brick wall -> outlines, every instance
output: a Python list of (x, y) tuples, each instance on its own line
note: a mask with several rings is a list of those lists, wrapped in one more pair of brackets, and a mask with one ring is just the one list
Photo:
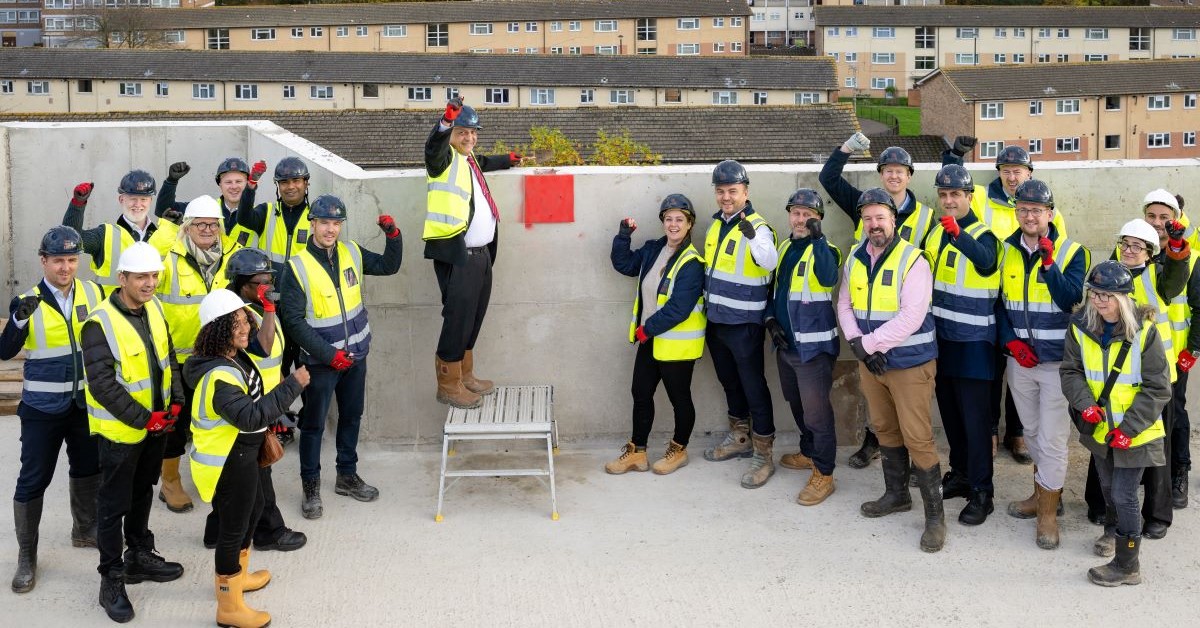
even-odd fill
[(954, 137), (960, 135), (974, 135), (975, 124), (973, 115), (974, 107), (964, 102), (943, 75), (939, 74), (926, 82), (913, 92), (917, 93), (921, 109), (921, 125), (922, 133), (947, 137)]

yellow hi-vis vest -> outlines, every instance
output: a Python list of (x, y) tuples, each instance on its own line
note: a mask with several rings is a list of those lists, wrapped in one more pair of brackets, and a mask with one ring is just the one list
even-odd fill
[[(684, 321), (667, 331), (652, 338), (654, 359), (661, 361), (682, 361), (699, 359), (703, 353), (706, 322), (704, 311), (704, 299), (702, 294), (688, 316)], [(657, 293), (657, 304), (659, 308), (665, 305), (673, 294), (677, 274), (686, 264), (693, 261), (703, 265), (703, 260), (692, 244), (688, 244), (686, 248), (678, 254), (675, 262), (666, 274)], [(639, 324), (641, 281), (639, 281), (634, 303), (629, 333), (629, 342), (636, 342), (636, 330)]]
[[(918, 248), (922, 248), (928, 235), (936, 222), (933, 208), (914, 199), (914, 210), (897, 226), (896, 233), (900, 238)], [(863, 242), (863, 228), (860, 220), (854, 234), (855, 242)]]
[[(1182, 351), (1188, 348), (1188, 341), (1192, 311), (1188, 301), (1188, 285), (1184, 290), (1170, 301), (1168, 308), (1168, 317), (1171, 327), (1171, 343), (1176, 356)], [(1188, 283), (1190, 287), (1191, 274), (1195, 271), (1197, 257), (1194, 252), (1188, 259)]]
[(258, 243), (260, 248), (267, 253), (273, 264), (278, 265), (277, 271), (295, 255), (304, 249), (310, 235), (310, 223), (307, 205), (302, 209), (293, 232), (289, 233), (282, 212), (282, 208), (278, 202), (267, 203), (263, 233)]
[(197, 384), (191, 407), (191, 427), (194, 450), (190, 455), (192, 478), (200, 496), (206, 503), (211, 501), (227, 457), (240, 432), (238, 428), (224, 420), (212, 405), (217, 383), (222, 382), (236, 386), (248, 395), (248, 385), (239, 366), (221, 365), (213, 368), (205, 373)]
[[(925, 247), (927, 258), (932, 260), (933, 290), (933, 303), (932, 310), (939, 336), (944, 340), (959, 342), (983, 341), (995, 344), (997, 340), (994, 308), (1000, 285), (999, 258), (1000, 251), (997, 247), (997, 270), (989, 276), (982, 276), (972, 262), (950, 242), (942, 246), (944, 227), (939, 222), (930, 234)], [(984, 223), (976, 221), (961, 230), (977, 241), (990, 231)]]
[[(1022, 246), (1005, 241), (1001, 270), (1001, 297), (1016, 337), (1032, 346), (1039, 360), (1044, 363), (1061, 361), (1063, 357), (1063, 344), (1069, 324), (1070, 313), (1061, 310), (1054, 302), (1047, 286), (1040, 274), (1041, 261), (1037, 260), (1026, 270), (1026, 252)], [(1084, 247), (1058, 233), (1054, 248), (1053, 264), (1061, 271), (1069, 266), (1077, 254), (1084, 254), (1084, 266), (1088, 266), (1090, 254)]]
[[(148, 410), (153, 411), (156, 391), (165, 409), (170, 403), (172, 381), (169, 330), (161, 304), (156, 297), (144, 305), (153, 343), (153, 347), (146, 347), (137, 331), (111, 301), (112, 296), (97, 306), (86, 320), (94, 321), (101, 326), (115, 361), (116, 379), (138, 403)], [(115, 443), (134, 444), (142, 441), (147, 434), (146, 430), (132, 427), (110, 413), (94, 398), (89, 387), (85, 389), (90, 431)], [(161, 389), (153, 391), (152, 360), (162, 372)]]
[(223, 242), (223, 255), (214, 274), (211, 286), (206, 285), (204, 277), (187, 259), (187, 248), (182, 241), (177, 240), (164, 259), (164, 270), (160, 274), (157, 292), (169, 324), (177, 359), (181, 364), (192, 354), (193, 346), (200, 330), (199, 310), (201, 302), (213, 290), (226, 287), (229, 283), (225, 276), (225, 266), (230, 256), (240, 247), (231, 241)]
[[(856, 254), (867, 246), (866, 241), (861, 242), (852, 250), (845, 266), (844, 279), (847, 283), (854, 315), (860, 331), (864, 334), (868, 334), (899, 315), (901, 289), (905, 278), (923, 254), (922, 250), (898, 238), (895, 245), (883, 258), (876, 261), (876, 267), (872, 278), (866, 264)], [(900, 344), (884, 353), (889, 369), (902, 369), (918, 366), (937, 358), (935, 325), (931, 310), (931, 295), (926, 302), (926, 313), (920, 327)]]
[[(711, 223), (706, 235), (704, 259), (707, 266), (706, 289), (706, 306), (708, 319), (712, 322), (726, 324), (761, 323), (769, 295), (772, 271), (761, 267), (753, 259), (748, 241), (735, 225), (721, 238), (723, 219), (719, 218)], [(771, 231), (772, 245), (776, 245), (775, 231), (757, 212), (745, 217), (756, 230), (761, 226), (765, 226)]]
[(427, 241), (454, 237), (467, 229), (470, 213), (470, 203), (473, 191), (471, 169), (466, 156), (451, 148), (452, 158), (450, 164), (442, 173), (435, 177), (427, 175), (427, 211), (424, 223), (422, 239)]
[[(1143, 324), (1139, 332), (1137, 342), (1133, 343), (1124, 362), (1120, 365), (1119, 374), (1109, 396), (1108, 402), (1104, 409), (1113, 424), (1119, 427), (1126, 411), (1132, 404), (1141, 387), (1142, 379), (1142, 367), (1141, 354), (1145, 349), (1150, 325)], [(1094, 396), (1099, 397), (1112, 366), (1109, 361), (1115, 358), (1120, 346), (1120, 342), (1112, 342), (1104, 348), (1093, 338), (1072, 324), (1072, 330), (1080, 347), (1082, 362), (1089, 388)], [(1131, 448), (1165, 437), (1164, 425), (1160, 414), (1152, 425), (1131, 439)], [(1109, 429), (1107, 421), (1099, 421), (1092, 436), (1098, 444), (1105, 444)]]
[[(79, 341), (82, 324), (89, 314), (104, 298), (101, 288), (93, 282), (75, 279), (71, 293), (73, 304), (72, 311), (61, 313), (43, 299), (27, 321), (27, 334), (24, 345), (26, 356), (23, 367), (22, 402), (36, 409), (51, 414), (60, 414), (72, 406), (78, 392), (82, 392), (86, 384)], [(19, 297), (40, 296), (42, 292), (39, 285)]]
[[(273, 344), (268, 356), (262, 357), (251, 354), (249, 356), (259, 371), (262, 377), (264, 394), (268, 393), (282, 381), (282, 358), (285, 346), (285, 341), (280, 323), (277, 317), (275, 325), (275, 332)], [(249, 308), (247, 309), (260, 329), (263, 323), (263, 316)]]
[[(793, 343), (802, 360), (806, 362), (824, 352), (836, 357), (840, 351), (836, 316), (833, 305), (833, 286), (823, 286), (816, 277), (814, 258), (815, 241), (804, 250), (789, 276), (778, 275), (775, 280), (780, 283), (786, 282), (788, 290), (787, 310)], [(790, 237), (781, 242), (778, 248), (781, 265), (793, 242)], [(831, 243), (827, 243), (837, 259), (841, 257), (840, 249)]]
[(104, 231), (102, 247), (105, 253), (103, 263), (97, 267), (93, 256), (90, 263), (95, 276), (95, 282), (102, 286), (106, 295), (112, 293), (119, 285), (116, 270), (121, 253), (127, 248), (136, 242), (126, 229), (114, 223), (107, 223), (100, 226)]
[(1169, 365), (1171, 383), (1177, 380), (1176, 361), (1179, 351), (1173, 347), (1171, 323), (1169, 319), (1168, 306), (1157, 292), (1158, 279), (1156, 265), (1148, 264), (1138, 276), (1134, 278), (1134, 291), (1131, 297), (1138, 304), (1152, 307), (1155, 313), (1155, 322)]
[(326, 342), (336, 349), (343, 349), (360, 359), (367, 355), (371, 334), (366, 309), (362, 299), (362, 285), (363, 273), (361, 252), (357, 244), (337, 241), (338, 282), (335, 286), (327, 271), (306, 247), (289, 261), (293, 274), (298, 280), (305, 294), (305, 321)]
[[(1015, 211), (1015, 204), (1000, 203), (990, 197), (986, 186), (975, 185), (971, 206), (977, 218), (987, 225), (1002, 242), (1014, 233), (1020, 227)], [(1061, 212), (1057, 211), (1052, 222), (1055, 226), (1058, 234), (1067, 236), (1066, 224)]]
[(230, 209), (224, 197), (218, 196), (218, 201), (220, 205), (223, 217), (223, 234), (243, 247), (259, 248), (259, 243), (260, 235), (237, 223), (236, 219), (237, 205)]

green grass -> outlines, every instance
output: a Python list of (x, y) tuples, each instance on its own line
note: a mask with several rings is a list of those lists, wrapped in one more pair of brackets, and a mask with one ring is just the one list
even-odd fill
[(899, 134), (905, 136), (913, 136), (921, 134), (920, 107), (892, 106), (883, 106), (878, 108), (892, 115), (896, 116), (899, 122)]

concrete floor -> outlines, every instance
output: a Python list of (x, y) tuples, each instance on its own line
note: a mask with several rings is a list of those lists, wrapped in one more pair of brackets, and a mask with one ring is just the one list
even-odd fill
[[(793, 503), (807, 473), (781, 469), (765, 488), (745, 491), (737, 484), (746, 462), (708, 463), (699, 455), (714, 437), (696, 435), (691, 464), (674, 475), (606, 476), (601, 465), (619, 451), (617, 439), (564, 444), (557, 458), (560, 521), (550, 520), (548, 492), (536, 479), (465, 478), (448, 494), (444, 522), (434, 524), (439, 452), (364, 445), (359, 472), (383, 491), (379, 502), (363, 504), (332, 494), (332, 476), (324, 480), (325, 517), (313, 523), (300, 518), (296, 450), (291, 446), (275, 472), (280, 502), (289, 524), (309, 535), (309, 545), (296, 553), (254, 552), (251, 565), (272, 570), (275, 580), (264, 590), (247, 596), (252, 605), (273, 613), (275, 626), (555, 626), (559, 625), (758, 626), (814, 621), (823, 626), (1126, 625), (1120, 615), (1130, 608), (1143, 625), (1179, 625), (1200, 603), (1197, 506), (1180, 512), (1166, 540), (1146, 542), (1142, 556), (1143, 586), (1108, 590), (1087, 583), (1086, 569), (1103, 561), (1090, 553), (1098, 529), (1084, 519), (1082, 448), (1074, 446), (1061, 548), (1050, 553), (1034, 546), (1034, 522), (1014, 520), (1003, 513), (1006, 502), (1030, 494), (1032, 472), (1001, 453), (996, 465), (997, 511), (982, 527), (966, 528), (955, 521), (964, 500), (948, 501), (949, 542), (941, 554), (923, 554), (917, 546), (922, 527), (919, 496), (914, 511), (871, 521), (858, 515), (858, 506), (883, 490), (879, 462), (865, 470), (837, 469), (837, 492), (823, 505), (807, 509)], [(111, 626), (97, 603), (96, 552), (70, 547), (64, 459), (47, 497), (36, 590), (23, 596), (0, 590), (5, 626)], [(145, 583), (128, 587), (141, 625), (203, 626), (214, 624), (213, 557), (199, 542), (207, 505), (178, 516), (156, 501), (150, 520), (162, 554), (185, 565), (185, 577), (167, 584)], [(505, 443), (465, 443), (455, 461), (531, 466), (540, 452), (519, 442), (509, 454), (496, 453)], [(14, 416), (0, 419), (0, 478), (16, 478), (19, 428)], [(9, 577), (17, 554), (9, 509), (0, 515), (0, 576)], [(782, 436), (777, 455), (793, 450), (795, 434)], [(332, 469), (331, 443), (326, 443), (326, 469)], [(651, 444), (658, 449), (667, 438), (656, 433)], [(853, 451), (842, 447), (839, 464)]]

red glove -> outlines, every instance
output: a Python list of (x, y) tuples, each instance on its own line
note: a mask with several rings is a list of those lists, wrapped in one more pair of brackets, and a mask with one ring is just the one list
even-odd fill
[(286, 433), (288, 427), (281, 422), (276, 422), (270, 428), (273, 433), (277, 434), (281, 434)]
[(1115, 449), (1128, 450), (1131, 444), (1131, 439), (1121, 431), (1119, 427), (1109, 432), (1109, 446)]
[(1099, 406), (1093, 405), (1082, 412), (1082, 416), (1083, 420), (1090, 424), (1097, 424), (1104, 420), (1105, 414), (1103, 409)]
[[(151, 412), (151, 418), (146, 426), (146, 430), (153, 432), (169, 431), (175, 424), (177, 418), (173, 418), (165, 411)], [(178, 408), (178, 404), (173, 404), (173, 408)]]
[(941, 217), (940, 220), (942, 227), (951, 238), (957, 238), (961, 233), (961, 229), (957, 223), (956, 219), (952, 216), (947, 215)]
[(509, 152), (510, 165), (518, 165), (522, 158), (522, 156), (515, 152)]
[(264, 313), (272, 313), (276, 312), (276, 304), (271, 299), (269, 295), (272, 286), (268, 284), (264, 284), (257, 287), (257, 297), (263, 308)]
[(394, 219), (389, 215), (380, 215), (377, 221), (378, 225), (388, 238), (395, 238), (399, 236), (400, 232), (395, 223)]
[(443, 117), (443, 120), (449, 123), (454, 121), (461, 111), (463, 104), (463, 99), (460, 95), (447, 102)]
[(1165, 226), (1165, 230), (1168, 236), (1168, 246), (1173, 250), (1178, 251), (1182, 250), (1185, 245), (1185, 241), (1183, 238), (1185, 231), (1184, 225), (1178, 221), (1173, 220), (1167, 222)]
[(170, 405), (169, 412), (169, 416), (173, 419), (178, 419), (182, 411), (182, 407), (180, 404), (174, 403)]
[(83, 182), (74, 187), (73, 196), (71, 201), (71, 205), (78, 208), (83, 208), (87, 203), (94, 186), (94, 184), (90, 182)]
[(1191, 352), (1186, 349), (1180, 351), (1177, 362), (1177, 366), (1179, 370), (1185, 373), (1189, 372), (1191, 368), (1195, 365), (1197, 358)]
[(256, 186), (258, 181), (267, 169), (265, 160), (258, 160), (252, 167), (248, 178), (249, 183), (252, 187)]
[(1031, 368), (1039, 365), (1039, 360), (1031, 347), (1023, 341), (1018, 339), (1014, 339), (1006, 343), (1006, 348), (1019, 365), (1025, 368)]
[(334, 358), (330, 362), (330, 366), (336, 370), (341, 371), (351, 368), (354, 364), (353, 360), (346, 351), (340, 349), (336, 351)]
[(644, 327), (639, 325), (635, 331), (635, 337), (637, 341), (641, 344), (643, 344), (651, 338), (644, 332)]
[(1043, 268), (1049, 267), (1053, 262), (1054, 244), (1048, 237), (1041, 237), (1039, 240), (1039, 251), (1042, 258), (1042, 264)]

